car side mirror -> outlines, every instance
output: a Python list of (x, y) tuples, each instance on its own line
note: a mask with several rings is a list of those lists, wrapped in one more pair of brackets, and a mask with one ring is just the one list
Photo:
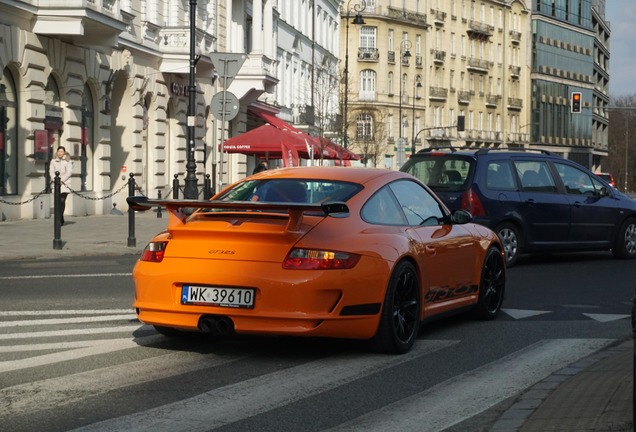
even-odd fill
[(461, 209), (456, 209), (458, 210), (453, 210), (451, 213), (451, 221), (455, 224), (465, 224), (470, 222), (474, 219), (473, 218), (472, 214), (465, 210)]

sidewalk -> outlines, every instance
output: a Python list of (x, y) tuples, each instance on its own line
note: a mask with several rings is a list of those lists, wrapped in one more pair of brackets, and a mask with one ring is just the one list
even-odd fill
[(161, 218), (157, 218), (157, 213), (153, 211), (135, 213), (134, 236), (134, 247), (128, 247), (129, 229), (128, 214), (78, 217), (65, 215), (65, 225), (61, 227), (61, 238), (62, 249), (54, 249), (54, 229), (53, 218), (28, 220), (17, 220), (0, 222), (0, 262), (8, 260), (86, 256), (129, 254), (139, 255), (150, 239), (167, 227), (169, 216), (168, 212), (164, 210)]
[[(633, 431), (633, 403), (634, 341), (630, 339), (589, 356), (541, 381), (520, 396), (492, 427), (491, 432), (580, 432)], [(135, 213), (134, 246), (128, 247), (129, 228), (128, 214), (80, 217), (65, 216), (66, 225), (61, 227), (62, 250), (53, 249), (54, 231), (53, 220), (21, 220), (0, 222), (0, 263), (12, 260), (82, 256), (94, 256), (128, 254), (139, 255), (152, 236), (165, 229), (168, 222), (168, 213), (164, 211), (159, 219), (154, 211)]]

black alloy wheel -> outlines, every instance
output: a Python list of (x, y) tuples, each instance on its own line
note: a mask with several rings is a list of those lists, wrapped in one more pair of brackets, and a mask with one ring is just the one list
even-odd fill
[(386, 294), (379, 327), (374, 340), (377, 348), (382, 352), (396, 354), (407, 353), (412, 347), (418, 334), (420, 327), (421, 298), (419, 281), (416, 270), (410, 262), (404, 261), (398, 264), (391, 276)]
[(483, 265), (479, 291), (479, 298), (475, 310), (476, 317), (483, 320), (490, 320), (495, 318), (500, 312), (505, 292), (505, 283), (506, 279), (504, 259), (500, 251), (495, 247), (490, 247), (486, 254)]

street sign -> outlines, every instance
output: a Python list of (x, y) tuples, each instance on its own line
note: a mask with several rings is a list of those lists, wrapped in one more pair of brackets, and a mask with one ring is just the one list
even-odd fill
[(239, 71), (247, 57), (246, 53), (210, 53), (210, 58), (214, 66), (216, 73), (223, 79), (225, 88), (228, 88), (230, 84)]
[(225, 91), (226, 92), (220, 92), (214, 95), (211, 102), (211, 110), (216, 119), (228, 121), (234, 119), (238, 114), (240, 106), (238, 99), (233, 93)]

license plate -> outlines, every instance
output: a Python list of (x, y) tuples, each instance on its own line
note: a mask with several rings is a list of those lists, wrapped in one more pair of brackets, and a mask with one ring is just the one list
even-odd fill
[(192, 286), (185, 285), (182, 287), (181, 304), (209, 305), (222, 307), (241, 308), (254, 308), (254, 289), (248, 289), (231, 288), (215, 287)]

